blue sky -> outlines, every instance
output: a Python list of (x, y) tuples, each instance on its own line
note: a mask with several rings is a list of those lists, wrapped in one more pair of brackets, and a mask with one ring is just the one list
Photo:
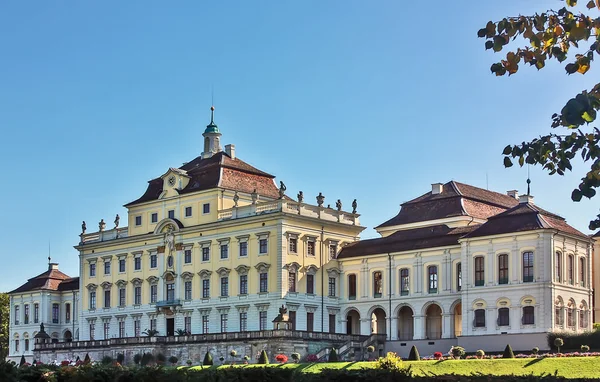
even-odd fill
[[(235, 143), (238, 157), (284, 181), (291, 197), (302, 189), (308, 202), (322, 191), (329, 205), (340, 197), (346, 207), (357, 197), (365, 238), (377, 236), (372, 228), (396, 214), (401, 203), (429, 191), (431, 183), (455, 180), (502, 192), (511, 189), (526, 190), (527, 169), (503, 167), (501, 152), (505, 144), (522, 142), (549, 131), (550, 118), (570, 97), (593, 84), (594, 68), (585, 76), (564, 74), (563, 64), (551, 63), (541, 73), (528, 67), (510, 78), (495, 78), (488, 69), (500, 56), (484, 50), (484, 40), (476, 38), (476, 31), (492, 19), (561, 7), (563, 3), (555, 0), (530, 2), (514, 1), (477, 1), (367, 1), (270, 1), (180, 2), (136, 1), (39, 2), (7, 1), (0, 2), (0, 169), (5, 176), (0, 191), (1, 290), (9, 290), (46, 269), (49, 241), (53, 258), (67, 274), (78, 275), (77, 241), (82, 219), (94, 230), (101, 217), (111, 223), (116, 213), (127, 215), (122, 205), (142, 195), (148, 180), (199, 155), (214, 87), (215, 115), (225, 143)], [(598, 213), (598, 200), (570, 203), (570, 192), (584, 173), (582, 167), (564, 177), (548, 177), (539, 168), (531, 167), (532, 191), (538, 204), (567, 218), (568, 222), (584, 232), (591, 217)]]

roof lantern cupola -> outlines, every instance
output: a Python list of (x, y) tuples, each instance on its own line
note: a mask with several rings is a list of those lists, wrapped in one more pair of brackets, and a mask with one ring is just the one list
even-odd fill
[(214, 106), (211, 106), (211, 120), (209, 124), (206, 128), (203, 134), (204, 140), (204, 149), (202, 154), (202, 158), (209, 158), (213, 155), (217, 153), (222, 151), (220, 145), (220, 138), (222, 134), (219, 131), (218, 126), (214, 122)]

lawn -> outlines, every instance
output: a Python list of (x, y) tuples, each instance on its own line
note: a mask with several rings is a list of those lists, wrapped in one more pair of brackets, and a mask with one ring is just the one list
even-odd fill
[[(416, 361), (405, 361), (403, 365), (410, 366), (415, 376), (452, 374), (463, 375), (469, 375), (479, 373), (489, 375), (532, 375), (552, 374), (556, 372), (560, 376), (568, 378), (600, 378), (600, 357), (564, 357), (566, 358), (492, 359), (481, 360), (475, 359), (470, 360)], [(326, 368), (335, 369), (358, 370), (362, 368), (372, 368), (376, 366), (376, 362), (338, 362), (336, 363), (324, 363), (298, 364), (290, 363), (283, 365), (271, 364), (267, 367), (291, 368), (303, 373), (317, 373)], [(261, 367), (264, 365), (249, 365), (243, 367)]]

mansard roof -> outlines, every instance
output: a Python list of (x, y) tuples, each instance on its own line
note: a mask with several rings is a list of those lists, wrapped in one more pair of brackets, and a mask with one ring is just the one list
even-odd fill
[[(219, 152), (208, 158), (197, 157), (190, 162), (185, 164), (178, 169), (191, 178), (187, 186), (178, 191), (180, 195), (220, 187), (226, 189), (247, 193), (252, 193), (255, 189), (260, 196), (271, 198), (279, 198), (279, 192), (273, 180), (274, 176), (260, 170), (237, 158), (231, 158), (226, 152)], [(158, 199), (163, 189), (163, 181), (161, 177), (150, 180), (145, 193), (138, 199), (125, 205), (127, 207)]]
[(407, 224), (459, 216), (468, 216), (481, 219), (485, 219), (502, 212), (517, 205), (518, 201), (514, 197), (465, 184), (454, 181), (451, 181), (443, 185), (442, 192), (437, 194), (429, 192), (402, 204), (400, 212), (393, 218), (381, 224), (377, 228)]
[(51, 268), (43, 273), (30, 279), (24, 284), (9, 293), (9, 294), (16, 293), (20, 293), (39, 290), (52, 290), (56, 291), (79, 290), (79, 277), (72, 278), (57, 269)]

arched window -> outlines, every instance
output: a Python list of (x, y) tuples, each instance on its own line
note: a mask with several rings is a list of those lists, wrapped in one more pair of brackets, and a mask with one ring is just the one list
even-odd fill
[(484, 284), (484, 257), (480, 256), (479, 257), (475, 257), (474, 261), (475, 265), (474, 270), (475, 268), (475, 286), (483, 286)]
[(556, 273), (555, 271), (556, 282), (561, 282), (562, 280), (562, 253), (558, 251), (555, 254), (555, 267)]
[(383, 294), (382, 271), (377, 271), (373, 273), (373, 288), (374, 298), (381, 298)]
[(408, 268), (404, 268), (400, 270), (400, 295), (404, 296), (409, 294), (410, 284), (409, 274), (409, 270)]
[(575, 325), (575, 306), (574, 302), (570, 301), (567, 310), (567, 326), (570, 327), (574, 327)]
[(586, 258), (584, 257), (580, 257), (579, 262), (579, 280), (581, 288), (586, 286)]
[(432, 265), (428, 267), (428, 292), (431, 293), (437, 293), (438, 283), (438, 270), (437, 266), (433, 265)]
[(486, 326), (485, 317), (485, 309), (476, 309), (474, 312), (474, 327), (484, 327)]
[(532, 251), (527, 251), (522, 253), (522, 266), (523, 278), (523, 282), (533, 282), (534, 278), (534, 255)]
[(461, 291), (462, 287), (462, 269), (460, 261), (456, 266), (457, 286), (457, 291)]
[(568, 270), (567, 268), (568, 276), (568, 280), (569, 284), (573, 285), (574, 283), (574, 256), (572, 255), (568, 255)]
[(533, 325), (535, 322), (534, 311), (534, 307), (532, 306), (524, 306), (522, 310), (523, 313), (522, 318), (522, 324), (525, 325)]
[(562, 300), (558, 299), (555, 303), (555, 326), (561, 327), (561, 329), (564, 325), (564, 321), (563, 306)]
[(349, 293), (348, 298), (350, 300), (355, 300), (356, 298), (357, 287), (356, 284), (356, 275), (351, 273), (348, 277), (348, 289)]
[(508, 254), (500, 254), (498, 257), (498, 284), (508, 284), (509, 277), (508, 268)]
[(509, 308), (504, 307), (506, 308), (499, 308), (498, 311), (498, 326), (508, 326), (510, 325), (509, 312)]

